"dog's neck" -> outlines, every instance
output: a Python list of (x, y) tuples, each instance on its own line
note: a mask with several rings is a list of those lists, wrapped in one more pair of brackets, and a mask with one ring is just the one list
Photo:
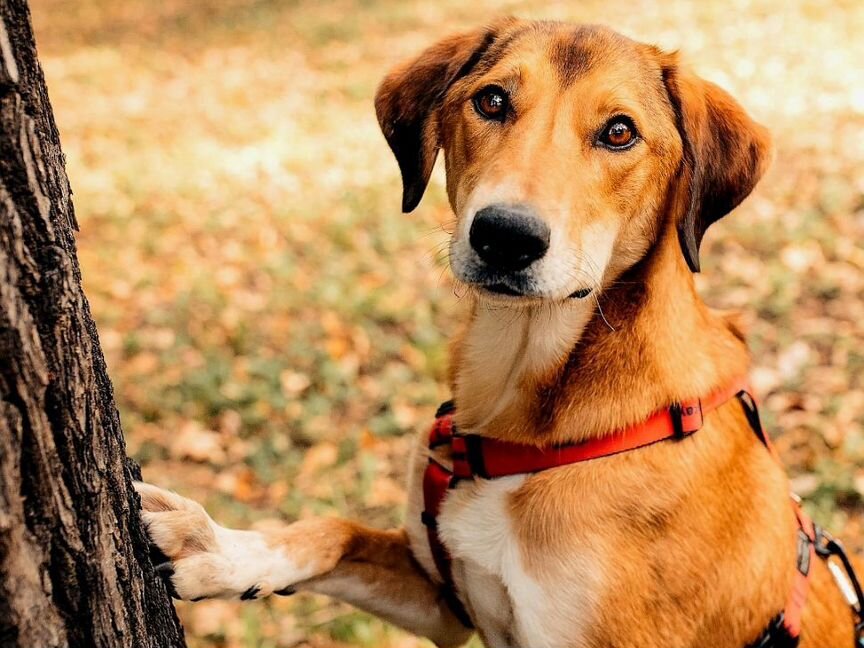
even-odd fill
[(703, 395), (746, 373), (750, 358), (741, 337), (727, 321), (711, 312), (698, 297), (692, 275), (683, 261), (673, 230), (662, 237), (646, 258), (605, 289), (598, 301), (589, 299), (510, 309), (475, 301), (469, 322), (453, 346), (453, 389), (457, 407), (457, 422), (464, 431), (525, 443), (546, 444), (576, 441), (608, 433), (637, 422), (670, 403)]

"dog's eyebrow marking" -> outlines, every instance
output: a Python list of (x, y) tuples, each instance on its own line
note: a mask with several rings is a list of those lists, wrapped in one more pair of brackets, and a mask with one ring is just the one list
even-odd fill
[(482, 54), (481, 58), (477, 61), (472, 71), (479, 73), (485, 72), (493, 68), (511, 49), (513, 45), (527, 33), (531, 28), (527, 25), (522, 25), (511, 31), (505, 33), (492, 42), (489, 46)]
[(484, 36), (483, 40), (478, 47), (461, 67), (450, 82), (445, 90), (449, 89), (453, 82), (466, 76), (471, 73), (474, 69), (484, 58), (491, 47), (495, 44), (497, 37), (497, 33), (493, 31), (488, 31)]
[(550, 59), (559, 75), (561, 85), (565, 87), (569, 86), (579, 77), (587, 73), (597, 59), (597, 51), (601, 34), (597, 28), (589, 26), (580, 26), (561, 34), (551, 46)]

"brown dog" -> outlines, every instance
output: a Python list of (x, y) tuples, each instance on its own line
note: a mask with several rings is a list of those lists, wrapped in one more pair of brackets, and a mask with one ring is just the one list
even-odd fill
[[(380, 124), (403, 173), (405, 211), (413, 210), (423, 194), (439, 148), (445, 152), (448, 197), (458, 221), (451, 242), (451, 264), (457, 280), (471, 287), (472, 315), (452, 346), (452, 384), (458, 429), (484, 438), (546, 448), (600, 439), (643, 421), (664, 408), (712, 393), (748, 372), (749, 356), (739, 330), (701, 303), (692, 280), (704, 231), (751, 193), (769, 160), (769, 137), (726, 92), (683, 69), (675, 56), (601, 28), (506, 19), (487, 28), (445, 39), (386, 76), (375, 99)], [(701, 431), (690, 436), (584, 462), (492, 479), (464, 479), (447, 492), (434, 530), (450, 557), (457, 602), (445, 594), (421, 516), (427, 437), (421, 434), (409, 481), (410, 499), (405, 530), (378, 531), (338, 519), (307, 519), (270, 533), (229, 530), (215, 524), (198, 504), (153, 486), (139, 485), (150, 535), (172, 562), (173, 584), (181, 598), (260, 596), (304, 590), (336, 596), (444, 646), (457, 646), (469, 638), (463, 608), (489, 648), (686, 647), (741, 648), (756, 641), (786, 603), (796, 579), (796, 520), (783, 471), (761, 443), (739, 403), (728, 401), (705, 415)], [(852, 616), (823, 561), (814, 560), (810, 572), (800, 646), (842, 648), (852, 644)], [(449, 465), (446, 448), (435, 459)]]

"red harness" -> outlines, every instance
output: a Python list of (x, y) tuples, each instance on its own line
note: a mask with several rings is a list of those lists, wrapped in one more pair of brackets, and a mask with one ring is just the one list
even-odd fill
[[(643, 422), (606, 436), (579, 443), (544, 448), (519, 444), (473, 435), (459, 434), (453, 422), (454, 406), (452, 402), (445, 403), (439, 410), (429, 436), (430, 451), (449, 445), (452, 469), (440, 463), (432, 451), (423, 479), (424, 509), (421, 519), (427, 528), (428, 540), (436, 566), (444, 583), (444, 595), (456, 615), (467, 627), (472, 627), (470, 618), (456, 594), (452, 574), (451, 558), (437, 531), (437, 518), (448, 491), (463, 479), (491, 479), (510, 475), (534, 473), (553, 468), (604, 457), (644, 447), (662, 441), (683, 439), (701, 429), (705, 415), (734, 398), (741, 402), (752, 428), (761, 442), (776, 456), (772, 447), (760, 424), (754, 401), (744, 381), (738, 381), (726, 389), (714, 392), (705, 398), (687, 402), (658, 411)], [(795, 646), (800, 634), (801, 616), (809, 584), (810, 567), (815, 555), (816, 532), (813, 523), (793, 500), (799, 527), (797, 538), (798, 553), (795, 582), (784, 609), (771, 623), (753, 647)]]

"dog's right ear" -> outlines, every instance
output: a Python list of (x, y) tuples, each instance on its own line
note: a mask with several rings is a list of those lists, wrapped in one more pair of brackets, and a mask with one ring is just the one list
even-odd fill
[(676, 54), (661, 54), (664, 82), (673, 108), (684, 151), (682, 166), (676, 184), (675, 199), (679, 240), (687, 265), (694, 273), (700, 270), (699, 249), (704, 234), (709, 226), (730, 212), (750, 194), (764, 173), (771, 159), (771, 140), (768, 131), (749, 116), (743, 107), (721, 88), (698, 77), (680, 66)]
[(454, 82), (468, 74), (506, 26), (514, 23), (514, 19), (503, 19), (485, 28), (449, 37), (431, 46), (418, 57), (399, 66), (387, 75), (378, 88), (375, 99), (376, 114), (383, 133), (398, 162), (403, 180), (402, 210), (406, 213), (411, 211), (419, 204), (429, 180), (440, 145), (439, 136), (438, 110), (447, 91)]

